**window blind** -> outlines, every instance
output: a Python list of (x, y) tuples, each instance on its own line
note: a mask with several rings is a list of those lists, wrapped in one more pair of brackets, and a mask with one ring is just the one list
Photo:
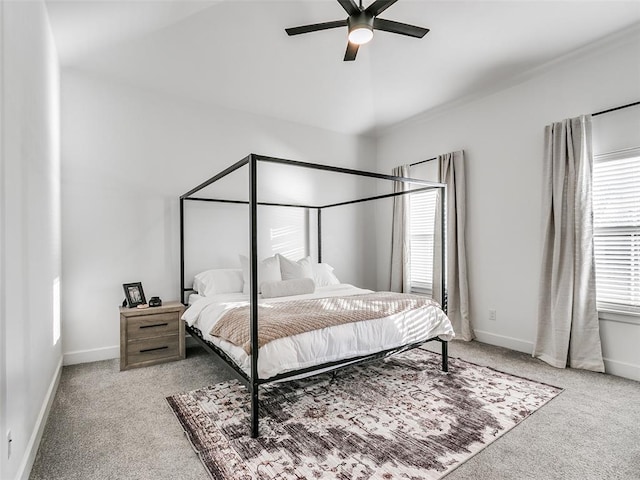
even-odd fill
[(598, 309), (640, 314), (640, 148), (595, 157), (593, 171), (593, 207), (594, 229), (594, 248), (596, 268), (596, 284)]
[(411, 292), (432, 295), (433, 260), (434, 250), (435, 217), (437, 190), (411, 194), (409, 203), (410, 213), (410, 288)]

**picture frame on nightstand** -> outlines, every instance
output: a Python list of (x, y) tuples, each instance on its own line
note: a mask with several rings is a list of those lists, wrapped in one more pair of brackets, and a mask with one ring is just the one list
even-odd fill
[(141, 282), (136, 282), (134, 283), (129, 283), (123, 284), (123, 287), (125, 294), (127, 302), (129, 308), (134, 308), (139, 305), (143, 305), (147, 303), (146, 300)]

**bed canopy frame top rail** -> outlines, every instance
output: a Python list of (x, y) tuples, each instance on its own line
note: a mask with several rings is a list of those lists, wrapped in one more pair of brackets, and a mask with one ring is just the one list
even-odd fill
[[(250, 319), (251, 367), (249, 376), (223, 351), (215, 345), (205, 340), (198, 329), (189, 327), (187, 329), (205, 348), (221, 357), (240, 377), (248, 387), (251, 397), (251, 437), (258, 437), (258, 390), (260, 385), (270, 382), (292, 378), (293, 376), (343, 367), (374, 360), (420, 346), (423, 342), (398, 347), (373, 354), (328, 363), (281, 374), (267, 379), (260, 379), (258, 375), (258, 275), (258, 257), (257, 206), (293, 207), (317, 210), (318, 262), (322, 262), (321, 213), (323, 209), (387, 198), (434, 189), (441, 190), (440, 214), (441, 232), (445, 232), (446, 190), (445, 184), (415, 178), (403, 177), (333, 166), (305, 162), (253, 154), (249, 155), (180, 196), (180, 299), (184, 303), (185, 294), (194, 289), (185, 287), (184, 201), (192, 201), (243, 204), (249, 205), (249, 233), (250, 243), (248, 263), (250, 284), (249, 289)], [(370, 196), (347, 201), (317, 205), (269, 202), (259, 202), (257, 191), (258, 182), (257, 169), (258, 162), (264, 162), (302, 168), (312, 169), (402, 183), (420, 185), (418, 188), (386, 194)], [(249, 200), (240, 200), (196, 197), (195, 194), (241, 168), (248, 165)], [(445, 249), (441, 247), (441, 261), (443, 266), (441, 274), (441, 292), (443, 292), (443, 308), (446, 314), (446, 286)], [(435, 337), (425, 341), (439, 340), (442, 346), (442, 370), (448, 372), (447, 357), (447, 342)]]

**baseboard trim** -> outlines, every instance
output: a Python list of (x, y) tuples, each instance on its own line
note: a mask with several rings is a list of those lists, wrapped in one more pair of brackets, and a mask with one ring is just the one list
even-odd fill
[[(63, 366), (106, 360), (112, 359), (120, 357), (120, 348), (117, 344), (116, 346), (105, 347), (94, 349), (68, 352), (63, 354)], [(188, 347), (200, 345), (194, 339), (187, 335), (185, 339), (187, 348)]]
[(637, 381), (640, 381), (640, 365), (635, 365), (615, 360), (604, 358), (605, 372), (609, 374)]
[[(533, 343), (519, 339), (495, 334), (494, 333), (478, 330), (474, 330), (477, 340), (483, 343), (507, 348), (524, 353), (532, 354), (533, 350)], [(640, 366), (606, 358), (604, 357), (605, 373), (633, 380), (640, 381)]]
[(120, 348), (117, 344), (116, 346), (105, 347), (94, 349), (69, 352), (63, 354), (63, 364), (64, 366), (105, 360), (119, 358), (120, 354)]
[(25, 454), (18, 470), (17, 479), (24, 480), (28, 480), (31, 472), (44, 430), (59, 384), (62, 370), (63, 362), (61, 357), (40, 411), (33, 431), (26, 448)]
[(531, 342), (511, 337), (500, 335), (493, 333), (480, 330), (474, 330), (476, 338), (479, 342), (486, 343), (491, 345), (503, 347), (524, 353), (532, 354), (533, 350), (533, 343)]

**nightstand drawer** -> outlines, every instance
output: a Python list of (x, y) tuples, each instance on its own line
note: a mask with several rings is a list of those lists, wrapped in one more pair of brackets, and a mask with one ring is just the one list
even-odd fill
[(165, 335), (178, 334), (179, 330), (179, 316), (175, 313), (167, 313), (161, 314), (132, 317), (128, 319), (127, 326), (127, 340), (155, 337)]
[(180, 353), (178, 334), (166, 336), (150, 338), (141, 340), (131, 341), (127, 344), (127, 356), (129, 364), (133, 364), (155, 360), (171, 357), (178, 357)]

